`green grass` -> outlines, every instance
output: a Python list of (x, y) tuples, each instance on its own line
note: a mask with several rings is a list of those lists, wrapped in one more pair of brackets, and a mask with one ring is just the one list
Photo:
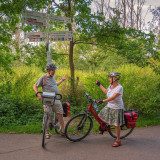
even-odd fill
[(139, 117), (137, 123), (137, 127), (144, 127), (151, 126), (160, 125), (160, 113), (156, 113), (158, 114), (155, 114), (151, 116), (143, 117)]
[(34, 125), (31, 124), (29, 125), (16, 126), (12, 125), (13, 126), (4, 126), (0, 127), (0, 132), (5, 133), (26, 133), (30, 134), (31, 133), (36, 134), (40, 134), (41, 132), (42, 127), (42, 123), (38, 123)]

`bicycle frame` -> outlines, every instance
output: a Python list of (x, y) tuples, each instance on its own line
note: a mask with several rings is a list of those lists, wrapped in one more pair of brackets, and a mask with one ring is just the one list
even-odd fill
[(88, 111), (90, 111), (95, 118), (102, 128), (104, 130), (109, 130), (110, 128), (111, 127), (107, 127), (109, 126), (105, 124), (107, 123), (105, 122), (102, 120), (101, 120), (96, 111), (95, 108), (94, 108), (92, 103), (91, 103), (88, 109)]

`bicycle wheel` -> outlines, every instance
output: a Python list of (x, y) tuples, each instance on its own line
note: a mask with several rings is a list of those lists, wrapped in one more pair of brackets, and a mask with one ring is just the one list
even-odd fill
[(58, 135), (59, 134), (62, 132), (62, 129), (59, 123), (57, 115), (54, 113), (54, 125), (55, 131)]
[(44, 149), (45, 145), (45, 140), (46, 130), (47, 126), (48, 116), (46, 113), (44, 116), (43, 127), (43, 131), (42, 142), (42, 146)]
[[(135, 128), (128, 128), (126, 127), (128, 126), (125, 125), (121, 126), (120, 137), (120, 139), (122, 139), (126, 137), (131, 134), (134, 129)], [(114, 126), (110, 126), (110, 130), (108, 130), (110, 135), (114, 138), (118, 137), (116, 135), (115, 127)]]
[(65, 130), (65, 134), (66, 138), (67, 138), (71, 141), (75, 141), (73, 142), (79, 141), (85, 138), (90, 132), (93, 126), (93, 122), (91, 118), (85, 114), (79, 114), (70, 119), (66, 125)]

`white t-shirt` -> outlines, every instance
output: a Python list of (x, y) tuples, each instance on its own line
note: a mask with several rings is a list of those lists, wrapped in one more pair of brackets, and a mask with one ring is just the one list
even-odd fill
[(113, 100), (108, 102), (107, 107), (114, 109), (124, 109), (124, 106), (122, 98), (123, 94), (123, 88), (119, 83), (118, 86), (113, 89), (111, 89), (109, 85), (108, 90), (108, 91), (106, 95), (107, 95), (108, 98), (114, 95), (114, 93), (116, 93), (121, 94)]

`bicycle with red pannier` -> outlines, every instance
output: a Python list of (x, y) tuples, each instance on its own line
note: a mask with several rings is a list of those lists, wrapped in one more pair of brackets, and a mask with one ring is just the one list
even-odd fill
[[(62, 129), (59, 123), (58, 118), (55, 112), (54, 111), (53, 117), (47, 112), (44, 113), (43, 121), (42, 132), (43, 130), (42, 141), (42, 147), (45, 148), (45, 146), (46, 142), (45, 144), (46, 134), (47, 124), (50, 118), (51, 119), (53, 120), (49, 123), (49, 128), (47, 129), (52, 130), (54, 128), (56, 133), (59, 134), (61, 133)], [(62, 95), (60, 94), (55, 94), (55, 92), (37, 92), (36, 97), (38, 93), (40, 93), (42, 97), (42, 100), (43, 104), (46, 104), (50, 106), (51, 108), (55, 101), (56, 100), (60, 100), (62, 99)], [(69, 116), (70, 110), (70, 106), (69, 102), (66, 102), (62, 104), (63, 110), (64, 112), (63, 117), (65, 117)]]
[[(67, 122), (65, 129), (65, 137), (71, 141), (75, 141), (73, 142), (79, 141), (85, 138), (90, 132), (93, 126), (93, 121), (90, 115), (89, 116), (90, 111), (91, 113), (99, 124), (99, 130), (103, 132), (108, 131), (110, 135), (114, 138), (116, 138), (116, 134), (114, 126), (108, 124), (102, 120), (101, 120), (96, 111), (94, 107), (94, 104), (96, 104), (96, 100), (93, 100), (85, 91), (85, 95), (90, 103), (89, 107), (84, 112), (74, 116)], [(133, 110), (134, 109), (129, 109), (124, 111), (125, 119), (125, 124), (121, 126), (121, 132), (120, 139), (122, 139), (126, 137), (130, 134), (131, 134), (135, 127), (136, 127), (136, 123), (138, 118), (138, 112)]]

